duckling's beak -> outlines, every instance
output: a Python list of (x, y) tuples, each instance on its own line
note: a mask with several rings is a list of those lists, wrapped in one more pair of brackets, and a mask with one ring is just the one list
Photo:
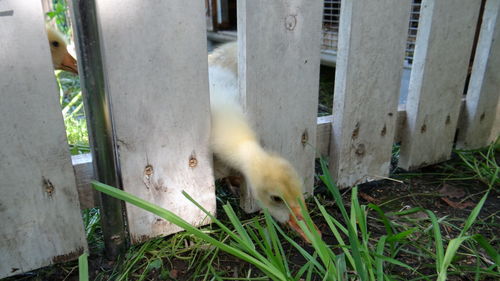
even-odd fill
[[(289, 226), (299, 234), (307, 243), (311, 243), (310, 239), (306, 236), (305, 232), (301, 229), (298, 223), (298, 221), (302, 221), (305, 223), (304, 219), (302, 215), (301, 209), (298, 205), (297, 207), (291, 207), (291, 210), (293, 214), (290, 214), (289, 219), (287, 222)], [(320, 236), (322, 235), (317, 226), (313, 224), (314, 227)]]
[(63, 70), (71, 72), (75, 74), (78, 74), (77, 62), (75, 58), (68, 52), (66, 50), (66, 52), (63, 57), (62, 61), (60, 65), (57, 69)]

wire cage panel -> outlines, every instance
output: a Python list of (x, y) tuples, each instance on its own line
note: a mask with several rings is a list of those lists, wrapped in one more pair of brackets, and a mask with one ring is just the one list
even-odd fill
[[(340, 14), (341, 0), (324, 0), (323, 17), (323, 22), (322, 50), (337, 51), (339, 26)], [(413, 55), (414, 51), (420, 13), (421, 0), (412, 0), (408, 30), (408, 34), (405, 53), (405, 62), (411, 65), (413, 60)]]

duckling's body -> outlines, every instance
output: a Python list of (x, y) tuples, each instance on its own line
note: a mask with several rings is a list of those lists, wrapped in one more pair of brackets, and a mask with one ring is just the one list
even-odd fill
[[(287, 222), (304, 237), (294, 218), (302, 219), (299, 202), (304, 202), (302, 187), (302, 182), (292, 165), (282, 157), (268, 152), (260, 145), (257, 135), (247, 121), (238, 97), (237, 68), (237, 43), (228, 43), (215, 50), (209, 57), (209, 77), (212, 119), (211, 146), (213, 152), (220, 161), (243, 174), (252, 191), (253, 196), (262, 206), (267, 208), (275, 219), (283, 223)], [(287, 203), (294, 214), (290, 213)]]

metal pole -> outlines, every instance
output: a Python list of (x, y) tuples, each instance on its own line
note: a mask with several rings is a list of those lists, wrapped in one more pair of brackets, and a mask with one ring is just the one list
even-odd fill
[[(109, 185), (120, 188), (121, 184), (114, 139), (113, 128), (109, 97), (106, 92), (98, 29), (95, 0), (72, 0), (70, 4), (72, 12), (76, 48), (79, 56), (78, 65), (82, 90), (89, 131), (89, 139), (91, 143), (94, 171), (97, 180)], [(127, 246), (124, 205), (120, 200), (101, 194), (101, 223), (104, 237), (106, 256), (111, 259), (116, 258)]]

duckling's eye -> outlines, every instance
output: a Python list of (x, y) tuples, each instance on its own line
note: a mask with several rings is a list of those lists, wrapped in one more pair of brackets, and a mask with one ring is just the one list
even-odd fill
[(60, 45), (58, 41), (52, 41), (51, 44), (53, 47), (59, 47), (59, 45)]
[(283, 202), (282, 198), (281, 198), (278, 196), (271, 196), (271, 200), (276, 203), (281, 203)]

